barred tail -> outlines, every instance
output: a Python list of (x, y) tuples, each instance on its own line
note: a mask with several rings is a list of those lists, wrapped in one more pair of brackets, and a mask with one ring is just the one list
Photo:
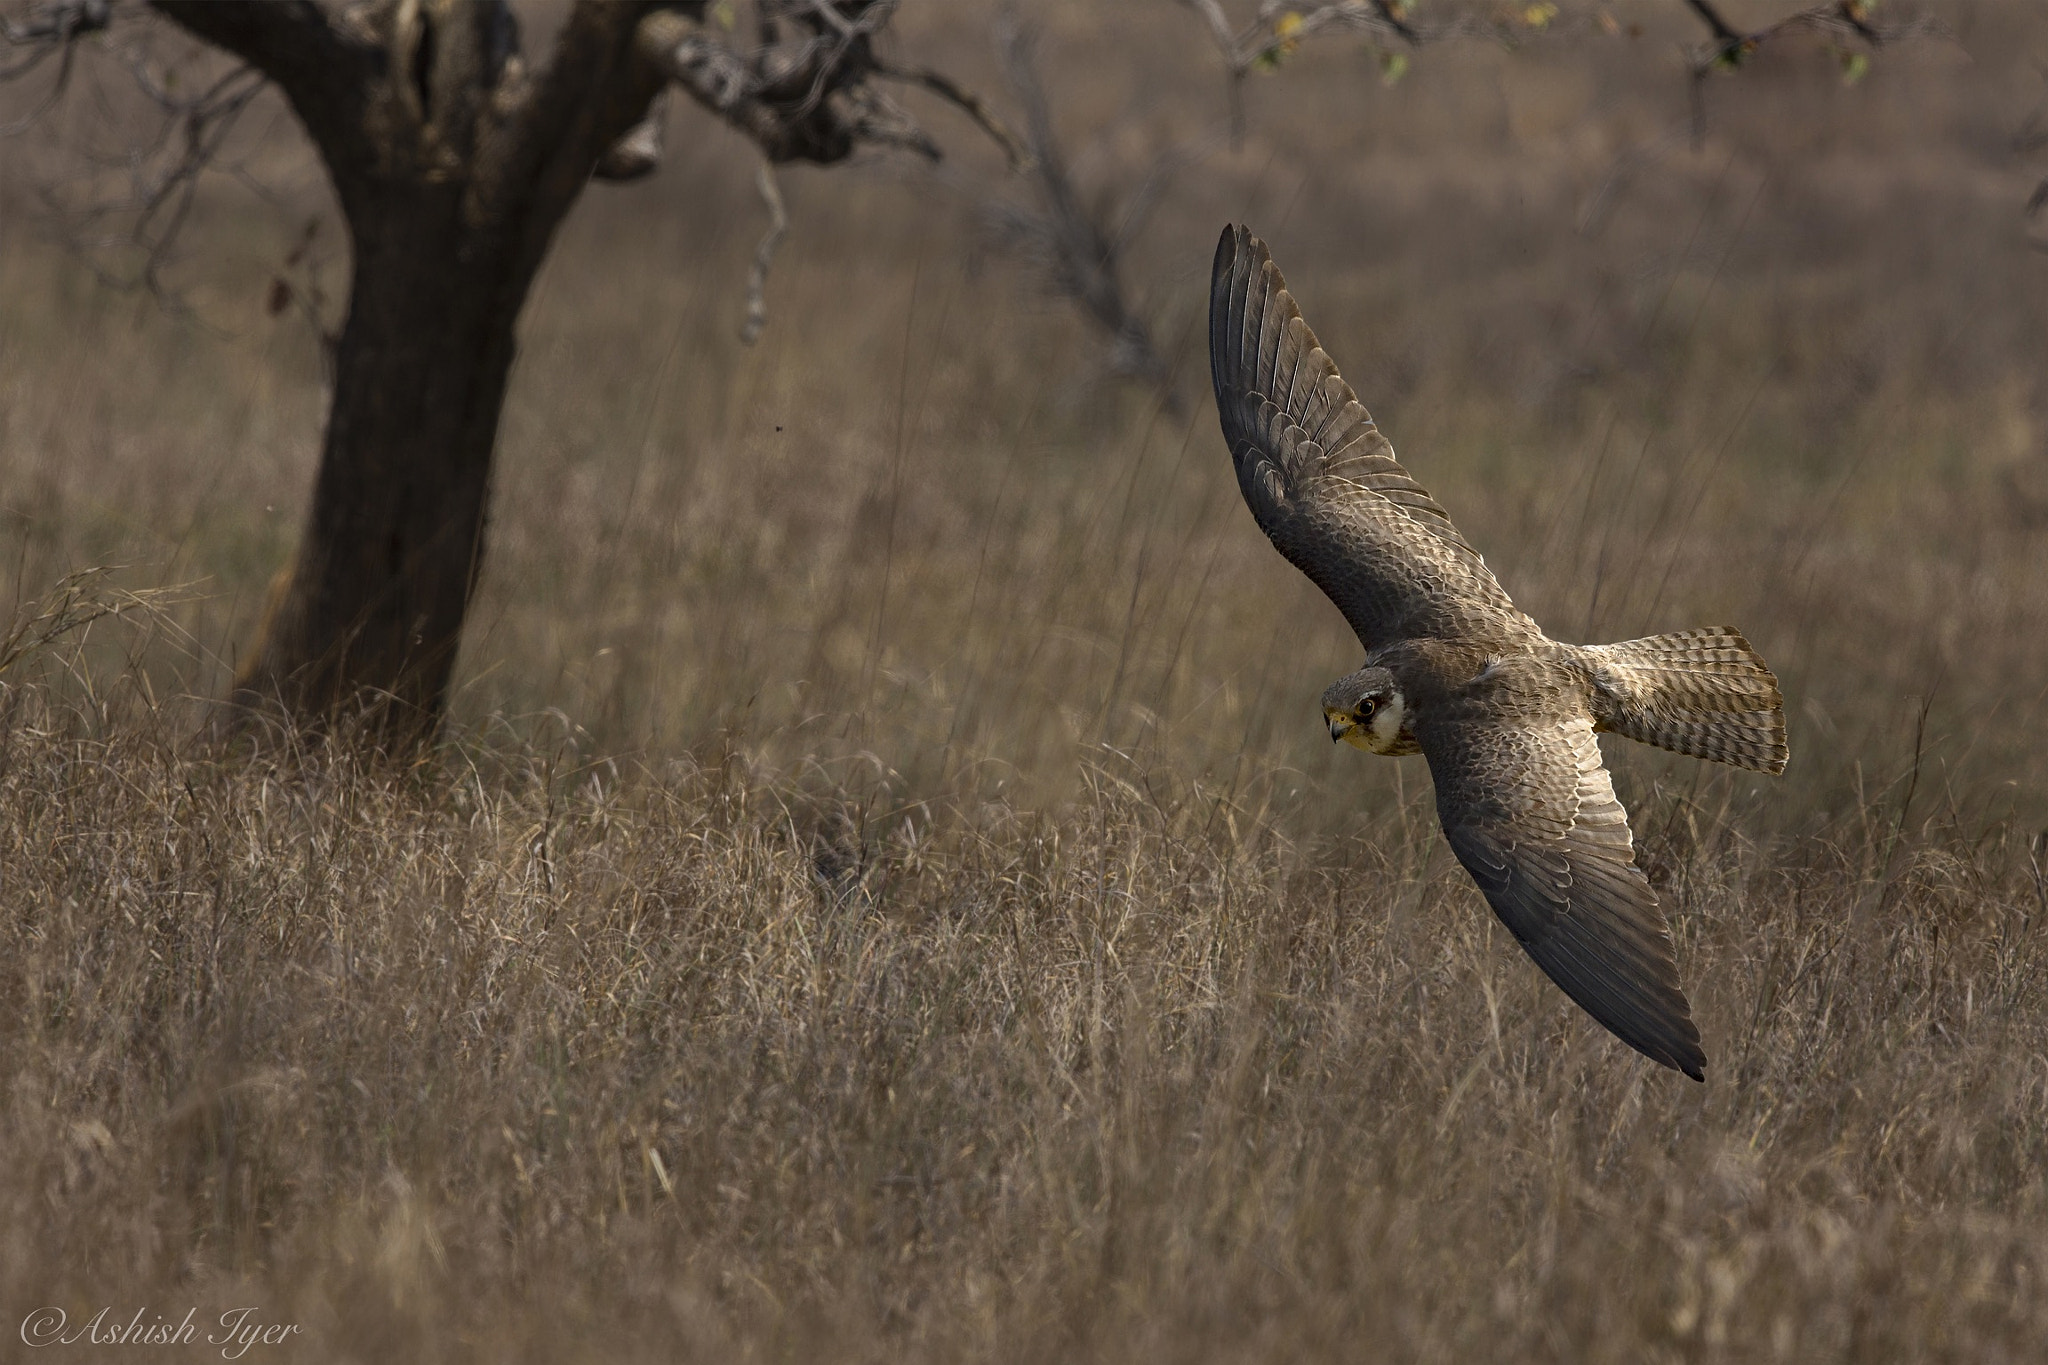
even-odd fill
[(1782, 698), (1774, 675), (1742, 636), (1732, 628), (1713, 627), (1584, 648), (1593, 687), (1597, 727), (1676, 752), (1772, 774), (1783, 772), (1788, 756)]

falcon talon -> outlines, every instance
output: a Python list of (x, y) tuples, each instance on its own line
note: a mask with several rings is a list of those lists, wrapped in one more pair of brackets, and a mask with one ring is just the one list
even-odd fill
[(1424, 754), (1435, 783), (1439, 820), (1452, 850), (1525, 951), (1564, 992), (1619, 1039), (1659, 1063), (1703, 1081), (1706, 1056), (1677, 975), (1666, 918), (1633, 853), (1632, 836), (1595, 737), (1606, 730), (1677, 752), (1776, 775), (1787, 763), (1782, 697), (1772, 672), (1736, 630), (1718, 626), (1593, 647), (1555, 641), (1516, 606), (1440, 506), (1415, 482), (1308, 327), (1264, 244), (1241, 226), (1224, 229), (1211, 273), (1210, 352), (1219, 416), (1246, 503), (1273, 545), (1333, 599), (1367, 651), (1366, 666), (1327, 688), (1321, 702), (1331, 738), (1383, 756)]

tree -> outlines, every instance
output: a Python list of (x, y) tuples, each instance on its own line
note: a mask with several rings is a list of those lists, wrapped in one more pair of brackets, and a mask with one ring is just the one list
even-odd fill
[[(207, 135), (267, 81), (281, 92), (322, 160), (350, 234), (354, 266), (345, 322), (332, 350), (333, 391), (312, 504), (293, 563), (274, 586), (261, 637), (234, 684), (237, 707), (273, 706), (304, 720), (371, 699), (380, 735), (397, 742), (430, 734), (444, 706), (462, 626), (484, 549), (492, 453), (515, 348), (515, 323), (556, 231), (591, 178), (632, 179), (651, 170), (659, 155), (658, 94), (672, 84), (752, 139), (770, 162), (840, 162), (865, 143), (899, 144), (935, 157), (937, 148), (871, 84), (881, 77), (915, 81), (955, 101), (1000, 135), (975, 101), (939, 74), (889, 67), (873, 48), (895, 0), (759, 0), (752, 50), (732, 47), (719, 23), (732, 9), (706, 0), (577, 0), (542, 62), (527, 70), (516, 16), (504, 0), (383, 0), (342, 11), (308, 0), (149, 0), (149, 9), (245, 64), (187, 107), (192, 172), (204, 163)], [(32, 52), (16, 69), (60, 50), (67, 74), (74, 44), (118, 19), (111, 0), (59, 0), (6, 32)], [(160, 189), (163, 199), (190, 186), (172, 175)]]
[[(210, 87), (184, 98), (137, 79), (175, 114), (183, 148), (139, 206), (158, 249), (176, 230), (193, 185), (230, 123), (267, 83), (281, 92), (322, 160), (348, 228), (354, 262), (345, 323), (331, 350), (333, 389), (312, 504), (292, 563), (274, 586), (263, 629), (233, 687), (235, 715), (272, 707), (303, 721), (368, 702), (375, 732), (393, 744), (431, 736), (440, 717), (485, 544), (490, 469), (521, 309), (557, 229), (592, 177), (630, 181), (659, 162), (660, 95), (671, 85), (752, 140), (768, 162), (839, 163), (863, 145), (894, 145), (936, 159), (938, 147), (877, 88), (881, 80), (915, 83), (960, 107), (1032, 172), (1040, 210), (1002, 215), (1002, 231), (1043, 257), (1054, 285), (1111, 334), (1128, 373), (1163, 383), (1166, 369), (1120, 290), (1115, 257), (1122, 240), (1072, 191), (1024, 45), (1011, 44), (1009, 66), (1028, 115), (1028, 154), (975, 97), (939, 72), (893, 67), (876, 50), (898, 0), (755, 0), (749, 42), (731, 0), (576, 0), (543, 59), (530, 70), (509, 0), (367, 0), (344, 8), (314, 0), (42, 0), (0, 27), (22, 56), (0, 76), (20, 75), (55, 55), (61, 64), (50, 99), (62, 95), (79, 41), (149, 11), (241, 63)], [(1552, 5), (1516, 6), (1424, 27), (1403, 0), (1336, 0), (1290, 7), (1261, 0), (1245, 25), (1233, 27), (1220, 0), (1184, 0), (1222, 52), (1232, 87), (1318, 34), (1364, 33), (1396, 76), (1405, 50), (1455, 35), (1514, 40), (1573, 27)], [(1813, 6), (1755, 34), (1734, 30), (1706, 0), (1684, 0), (1711, 32), (1693, 63), (1695, 77), (1735, 62), (1781, 32), (1814, 27), (1874, 46), (1883, 40), (1856, 0)], [(753, 327), (773, 231), (755, 267)]]

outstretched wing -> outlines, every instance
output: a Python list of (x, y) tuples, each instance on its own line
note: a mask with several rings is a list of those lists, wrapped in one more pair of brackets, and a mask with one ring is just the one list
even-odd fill
[(1439, 817), (1448, 842), (1498, 915), (1532, 958), (1570, 997), (1617, 1037), (1656, 1061), (1702, 1080), (1705, 1057), (1675, 970), (1670, 937), (1655, 894), (1633, 859), (1631, 832), (1602, 759), (1589, 717), (1524, 722), (1474, 720), (1466, 716), (1422, 724), (1418, 736), (1435, 781)]
[(1219, 416), (1246, 502), (1273, 544), (1333, 600), (1368, 650), (1405, 638), (1498, 635), (1504, 630), (1537, 629), (1513, 604), (1482, 560), (1436, 503), (1396, 460), (1392, 448), (1308, 328), (1263, 242), (1235, 225), (1222, 233), (1211, 276), (1210, 351)]

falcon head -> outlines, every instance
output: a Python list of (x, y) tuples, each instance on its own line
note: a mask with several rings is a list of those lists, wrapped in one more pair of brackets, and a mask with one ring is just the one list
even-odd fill
[(1322, 705), (1332, 740), (1343, 740), (1362, 750), (1387, 756), (1419, 752), (1413, 736), (1406, 732), (1407, 712), (1403, 696), (1391, 672), (1383, 667), (1366, 667), (1332, 684), (1323, 694)]

